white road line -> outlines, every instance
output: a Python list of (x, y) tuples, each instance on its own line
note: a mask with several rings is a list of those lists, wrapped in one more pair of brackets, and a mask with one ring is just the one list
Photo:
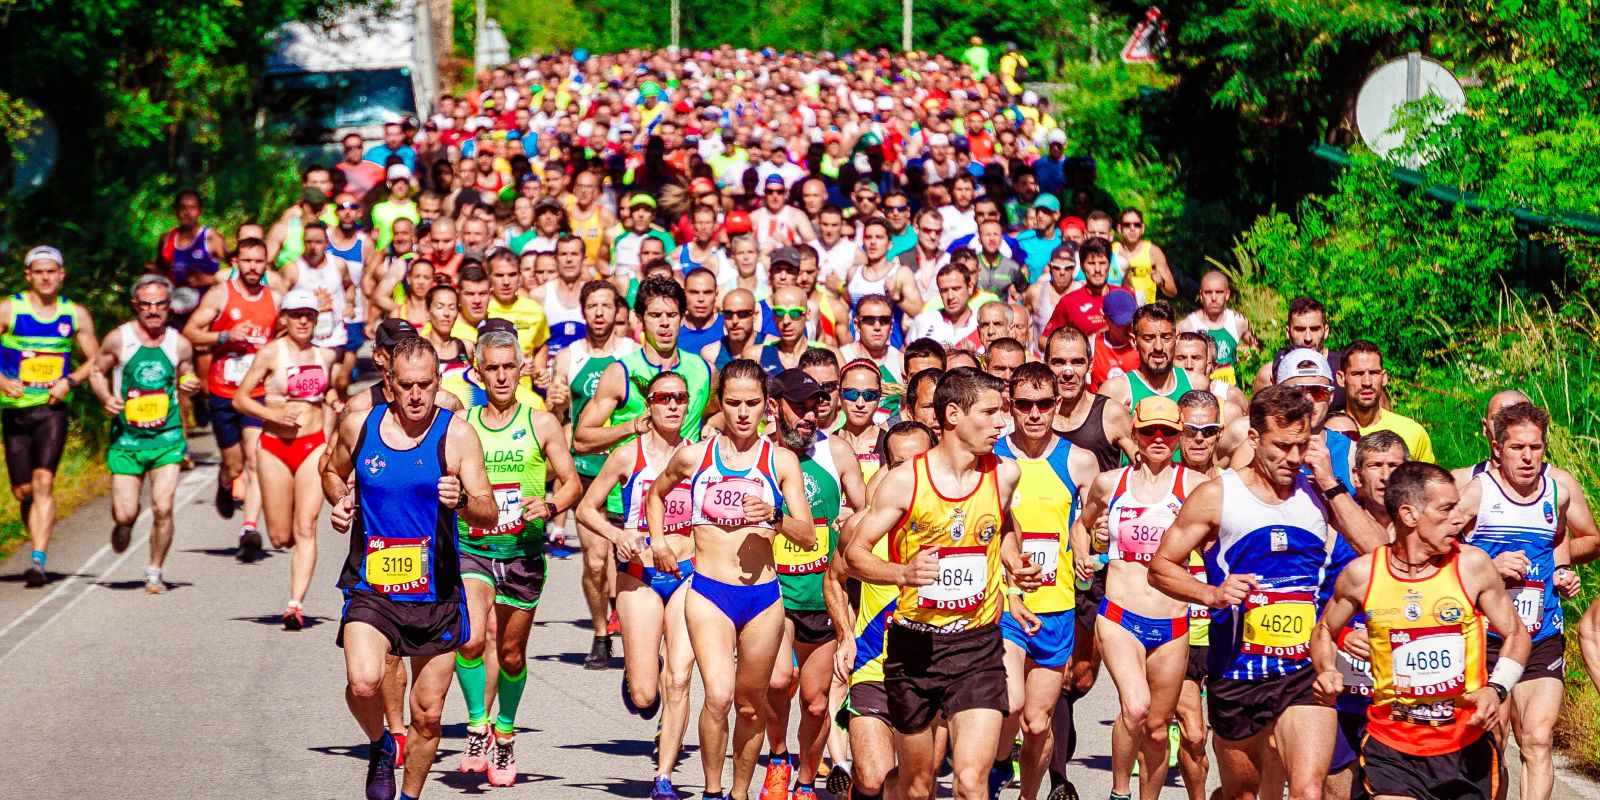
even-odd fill
[[(135, 522), (135, 526), (143, 526), (146, 531), (123, 552), (115, 561), (91, 578), (82, 578), (80, 574), (89, 571), (102, 559), (113, 552), (109, 543), (103, 546), (71, 575), (63, 580), (61, 586), (36, 603), (0, 631), (0, 641), (13, 630), (70, 589), (82, 587), (81, 592), (52, 614), (0, 655), (1, 664), (36, 635), (73, 607), (95, 588), (99, 582), (119, 568), (135, 552), (143, 550), (149, 539), (151, 510), (147, 505)], [(216, 468), (204, 468), (193, 471), (178, 488), (174, 503), (174, 514), (189, 503), (201, 488), (215, 481)]]

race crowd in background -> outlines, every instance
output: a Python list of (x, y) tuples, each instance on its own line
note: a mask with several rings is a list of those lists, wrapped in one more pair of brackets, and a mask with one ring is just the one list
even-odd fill
[[(1600, 539), (1581, 487), (1544, 455), (1547, 414), (1511, 386), (1483, 408), (1484, 460), (1436, 467), (1427, 430), (1390, 406), (1382, 342), (1330, 327), (1325, 298), (1295, 297), (1281, 321), (1289, 346), (1265, 357), (1222, 272), (1169, 262), (1140, 213), (1097, 188), (1093, 154), (1067, 154), (1065, 123), (1024, 82), (1030, 67), (1016, 48), (974, 44), (962, 57), (874, 52), (800, 54), (735, 49), (546, 55), (491, 70), (424, 120), (395, 120), (377, 144), (346, 136), (338, 163), (306, 167), (301, 192), (283, 215), (223, 232), (207, 226), (204, 196), (182, 190), (147, 273), (131, 283), (129, 319), (101, 338), (84, 308), (61, 296), (68, 263), (48, 244), (26, 255), (27, 290), (0, 302), (0, 408), (9, 476), (33, 542), (25, 585), (44, 587), (69, 392), (92, 391), (114, 423), (111, 545), (125, 551), (148, 483), (153, 522), (146, 590), (160, 595), (188, 433), (209, 426), (223, 459), (213, 502), (222, 519), (239, 519), (238, 560), (252, 562), (268, 546), (292, 551), (283, 628), (302, 629), (325, 503), (349, 548), (338, 578), (348, 707), (370, 742), (368, 800), (419, 797), (440, 743), (444, 699), (458, 685), (469, 715), (458, 769), (510, 787), (533, 620), (545, 592), (583, 592), (595, 635), (584, 668), (607, 670), (622, 639), (621, 703), (656, 726), (652, 799), (681, 797), (674, 780), (743, 800), (764, 760), (760, 798), (846, 797), (928, 799), (946, 772), (955, 798), (1076, 798), (1069, 766), (1079, 737), (1102, 729), (1073, 710), (1106, 668), (1120, 701), (1112, 726), (1112, 800), (1155, 800), (1173, 766), (1194, 800), (1215, 768), (1224, 798), (1502, 797), (1507, 742), (1519, 745), (1522, 800), (1548, 800), (1554, 783), (1551, 737), (1563, 695), (1566, 599)], [(696, 669), (705, 690), (698, 723), (701, 769), (678, 769)], [(581, 586), (547, 586), (547, 557), (581, 557)], [(1587, 654), (1600, 657), (1600, 614), (1581, 625)]]

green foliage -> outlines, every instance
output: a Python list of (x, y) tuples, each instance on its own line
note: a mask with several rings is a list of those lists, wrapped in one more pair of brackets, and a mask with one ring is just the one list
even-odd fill
[[(531, 52), (548, 52), (557, 49), (571, 50), (594, 37), (589, 15), (579, 11), (572, 0), (486, 0), (486, 15), (498, 22), (509, 43), (513, 56)], [(457, 54), (471, 58), (475, 41), (476, 15), (474, 0), (453, 0), (454, 41)]]

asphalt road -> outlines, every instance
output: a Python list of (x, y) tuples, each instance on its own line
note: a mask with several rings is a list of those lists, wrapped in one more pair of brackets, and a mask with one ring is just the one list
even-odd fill
[[(255, 565), (239, 565), (233, 558), (238, 522), (220, 520), (211, 506), (215, 467), (202, 467), (184, 476), (178, 495), (175, 542), (165, 570), (172, 591), (152, 598), (143, 591), (148, 514), (135, 527), (133, 547), (119, 556), (107, 544), (110, 526), (107, 500), (95, 501), (59, 525), (49, 564), (54, 578), (43, 590), (24, 590), (21, 582), (26, 546), (0, 567), (0, 680), (7, 689), (0, 744), (5, 761), (4, 797), (206, 798), (228, 796), (279, 798), (360, 798), (366, 745), (343, 703), (343, 661), (334, 640), (340, 603), (334, 583), (347, 540), (323, 523), (317, 571), (306, 607), (308, 628), (286, 633), (278, 625), (288, 587), (288, 554), (269, 550)], [(649, 757), (654, 725), (626, 714), (619, 699), (620, 651), (613, 670), (590, 672), (581, 667), (591, 636), (579, 588), (579, 561), (551, 561), (552, 575), (530, 646), (530, 675), (519, 722), (519, 784), (494, 796), (557, 798), (647, 797), (653, 772)], [(1079, 754), (1071, 776), (1086, 800), (1109, 795), (1109, 725), (1117, 702), (1109, 677), (1103, 674), (1093, 693), (1078, 705)], [(427, 795), (437, 797), (490, 791), (480, 776), (461, 776), (453, 770), (464, 739), (464, 706), (453, 688), (445, 714), (445, 737)], [(686, 797), (701, 784), (692, 715), (685, 757), (674, 778)], [(1593, 784), (1558, 779), (1557, 800), (1600, 796)], [(202, 458), (213, 445), (202, 435), (193, 445)], [(1166, 797), (1183, 797), (1174, 771)]]

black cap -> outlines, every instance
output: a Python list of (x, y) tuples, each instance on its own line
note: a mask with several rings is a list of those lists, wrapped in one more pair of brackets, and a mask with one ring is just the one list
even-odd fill
[(552, 196), (547, 195), (543, 195), (535, 201), (534, 207), (536, 212), (540, 211), (546, 208), (554, 209), (559, 211), (564, 210), (562, 204)]
[(480, 338), (488, 333), (497, 332), (508, 332), (514, 336), (518, 333), (515, 324), (509, 320), (503, 318), (487, 317), (479, 322), (476, 329)]
[(416, 337), (420, 335), (411, 323), (404, 319), (396, 318), (389, 318), (382, 321), (376, 331), (375, 344), (379, 347), (392, 349), (399, 341)]
[(769, 257), (769, 269), (775, 268), (778, 264), (786, 264), (798, 268), (800, 261), (800, 256), (799, 252), (795, 247), (789, 246), (776, 248)]
[(774, 396), (780, 397), (792, 403), (801, 403), (815, 396), (827, 394), (819, 383), (800, 368), (789, 368), (781, 371), (769, 381), (769, 392)]

